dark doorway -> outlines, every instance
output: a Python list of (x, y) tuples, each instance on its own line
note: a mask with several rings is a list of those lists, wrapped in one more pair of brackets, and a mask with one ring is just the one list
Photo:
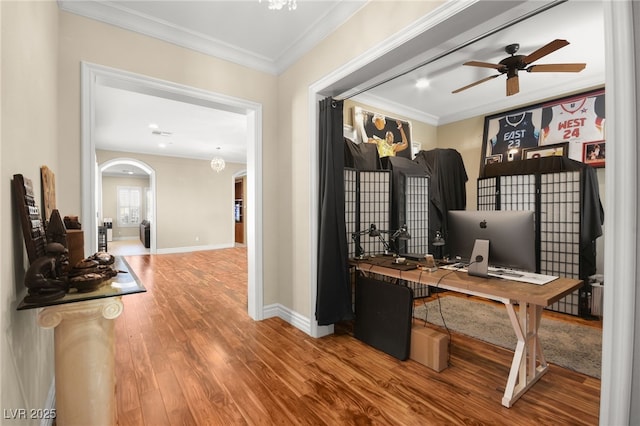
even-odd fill
[(235, 243), (244, 244), (244, 199), (244, 179), (237, 179), (235, 182), (234, 210), (235, 226)]

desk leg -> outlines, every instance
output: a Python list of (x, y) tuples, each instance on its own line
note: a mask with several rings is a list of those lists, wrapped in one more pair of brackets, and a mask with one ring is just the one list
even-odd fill
[(54, 328), (55, 361), (56, 413), (56, 424), (60, 426), (78, 425), (107, 426), (116, 424), (115, 382), (115, 348), (114, 319), (120, 315), (123, 310), (123, 305), (119, 297), (114, 297), (53, 306), (42, 309), (38, 315), (38, 324), (44, 328)]
[(514, 303), (511, 301), (505, 304), (511, 323), (517, 337), (517, 343), (504, 395), (502, 401), (502, 405), (508, 408), (547, 372), (548, 367), (539, 341), (538, 332), (543, 306), (520, 303), (520, 316), (515, 310)]

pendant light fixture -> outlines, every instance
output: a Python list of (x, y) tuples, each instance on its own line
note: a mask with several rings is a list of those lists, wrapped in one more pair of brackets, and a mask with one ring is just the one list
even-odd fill
[[(225, 169), (226, 165), (225, 160), (219, 156), (214, 156), (210, 163), (211, 168), (218, 173)], [(220, 146), (215, 149), (220, 150)]]

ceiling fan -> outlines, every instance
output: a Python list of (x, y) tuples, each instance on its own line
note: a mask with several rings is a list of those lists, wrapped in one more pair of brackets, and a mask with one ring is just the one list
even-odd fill
[(497, 69), (500, 74), (490, 76), (455, 90), (451, 93), (457, 93), (498, 77), (503, 74), (507, 74), (506, 91), (506, 95), (510, 96), (519, 92), (519, 82), (518, 71), (537, 72), (581, 72), (587, 64), (583, 63), (551, 64), (530, 65), (535, 61), (569, 44), (567, 40), (556, 39), (528, 55), (515, 55), (519, 48), (519, 44), (511, 44), (505, 47), (505, 52), (512, 55), (502, 60), (497, 64), (477, 61), (467, 61), (463, 65)]

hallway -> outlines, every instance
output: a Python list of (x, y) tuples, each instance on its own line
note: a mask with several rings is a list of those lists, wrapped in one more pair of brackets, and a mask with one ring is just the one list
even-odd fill
[(129, 240), (117, 240), (111, 241), (107, 243), (107, 251), (113, 255), (120, 256), (139, 255), (150, 254), (150, 249), (145, 248), (141, 241), (138, 239), (131, 239)]

